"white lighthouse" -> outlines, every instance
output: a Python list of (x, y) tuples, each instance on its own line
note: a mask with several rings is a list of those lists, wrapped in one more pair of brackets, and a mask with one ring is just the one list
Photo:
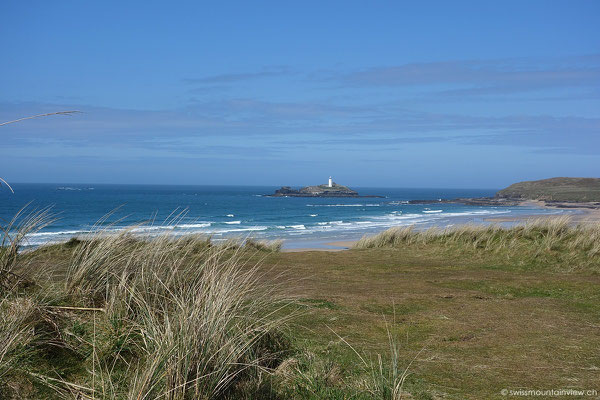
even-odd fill
[(333, 183), (332, 178), (330, 175), (328, 182), (328, 187), (331, 187), (329, 188), (333, 187)]

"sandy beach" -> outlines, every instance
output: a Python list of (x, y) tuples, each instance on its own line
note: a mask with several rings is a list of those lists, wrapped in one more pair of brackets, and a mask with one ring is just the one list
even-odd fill
[[(595, 223), (600, 222), (600, 206), (596, 203), (553, 203), (549, 204), (543, 201), (536, 201), (532, 200), (523, 202), (521, 206), (531, 206), (550, 209), (571, 210), (576, 212), (569, 214), (571, 219), (572, 223), (576, 224), (581, 223)], [(527, 215), (520, 215), (514, 216), (491, 217), (484, 219), (487, 222), (505, 223), (512, 222), (524, 222), (530, 219), (548, 218), (553, 216)]]
[(285, 248), (280, 251), (285, 252), (293, 252), (316, 251), (338, 252), (341, 251), (348, 250), (356, 241), (351, 240), (349, 241), (339, 241), (329, 242), (323, 243), (321, 247), (309, 247), (289, 248)]

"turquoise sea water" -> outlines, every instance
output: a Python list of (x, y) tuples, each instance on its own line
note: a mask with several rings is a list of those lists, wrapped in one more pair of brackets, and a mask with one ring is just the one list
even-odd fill
[[(59, 219), (49, 227), (29, 237), (29, 244), (34, 246), (49, 242), (67, 240), (71, 237), (88, 233), (96, 222), (112, 210), (116, 210), (108, 220), (112, 225), (107, 229), (116, 230), (141, 222), (150, 221), (148, 225), (137, 228), (133, 231), (141, 235), (155, 235), (167, 231), (177, 235), (202, 233), (212, 235), (215, 240), (231, 237), (254, 237), (260, 239), (285, 239), (285, 247), (310, 247), (337, 240), (359, 239), (364, 234), (377, 232), (393, 226), (406, 225), (425, 227), (433, 225), (446, 226), (468, 222), (483, 223), (486, 217), (558, 213), (562, 211), (523, 207), (485, 207), (454, 204), (435, 204), (435, 200), (441, 198), (492, 196), (496, 190), (355, 188), (361, 195), (381, 195), (385, 198), (275, 198), (262, 196), (273, 192), (277, 187), (128, 185), (14, 184), (15, 194), (11, 194), (4, 186), (0, 191), (0, 218), (7, 221), (22, 207), (31, 201), (30, 209), (50, 206)], [(432, 204), (410, 205), (405, 202), (414, 199), (432, 199)], [(174, 219), (173, 212), (178, 215), (183, 211), (184, 215)]]

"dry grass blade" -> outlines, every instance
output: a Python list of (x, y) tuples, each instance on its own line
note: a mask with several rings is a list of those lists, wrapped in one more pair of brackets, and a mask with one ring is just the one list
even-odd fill
[(80, 113), (82, 111), (75, 110), (72, 110), (68, 111), (63, 111), (48, 113), (34, 115), (21, 118), (14, 120), (4, 122), (0, 123), (0, 126), (6, 125), (19, 122), (22, 121), (31, 119), (38, 118), (55, 115), (71, 115), (76, 113)]
[[(3, 122), (0, 123), (0, 126), (2, 126), (26, 120), (43, 117), (55, 115), (71, 115), (75, 113), (81, 113), (77, 110), (70, 110), (68, 111), (63, 111), (48, 113), (41, 114), (25, 117), (14, 120)], [(11, 191), (14, 195), (14, 191), (12, 188), (4, 179), (0, 178), (0, 187), (3, 182)]]
[(0, 178), (0, 187), (3, 182), (10, 190), (14, 195), (14, 190), (12, 188), (4, 179)]

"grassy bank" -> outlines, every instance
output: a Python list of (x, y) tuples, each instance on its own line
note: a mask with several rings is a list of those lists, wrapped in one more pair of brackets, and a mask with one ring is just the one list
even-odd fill
[(598, 389), (600, 367), (598, 330), (600, 310), (597, 226), (575, 227), (560, 219), (544, 223), (537, 222), (512, 229), (463, 227), (449, 230), (419, 232), (397, 228), (359, 242), (354, 250), (339, 252), (278, 253), (278, 244), (266, 245), (252, 241), (216, 245), (201, 237), (173, 238), (166, 236), (141, 241), (124, 232), (116, 236), (98, 235), (90, 240), (48, 246), (26, 253), (3, 250), (2, 298), (0, 308), (0, 398), (207, 398), (288, 399), (501, 398), (500, 389), (530, 389), (563, 388)]
[(503, 259), (513, 266), (562, 270), (583, 269), (587, 271), (600, 272), (600, 224), (585, 224), (573, 225), (569, 216), (549, 218), (536, 218), (510, 228), (504, 228), (499, 225), (465, 225), (456, 227), (442, 228), (433, 227), (424, 231), (417, 231), (410, 227), (393, 228), (376, 235), (364, 237), (353, 246), (357, 249), (378, 248), (392, 248), (428, 246), (439, 247), (450, 253), (474, 254), (479, 255), (484, 254), (493, 255), (499, 259)]

